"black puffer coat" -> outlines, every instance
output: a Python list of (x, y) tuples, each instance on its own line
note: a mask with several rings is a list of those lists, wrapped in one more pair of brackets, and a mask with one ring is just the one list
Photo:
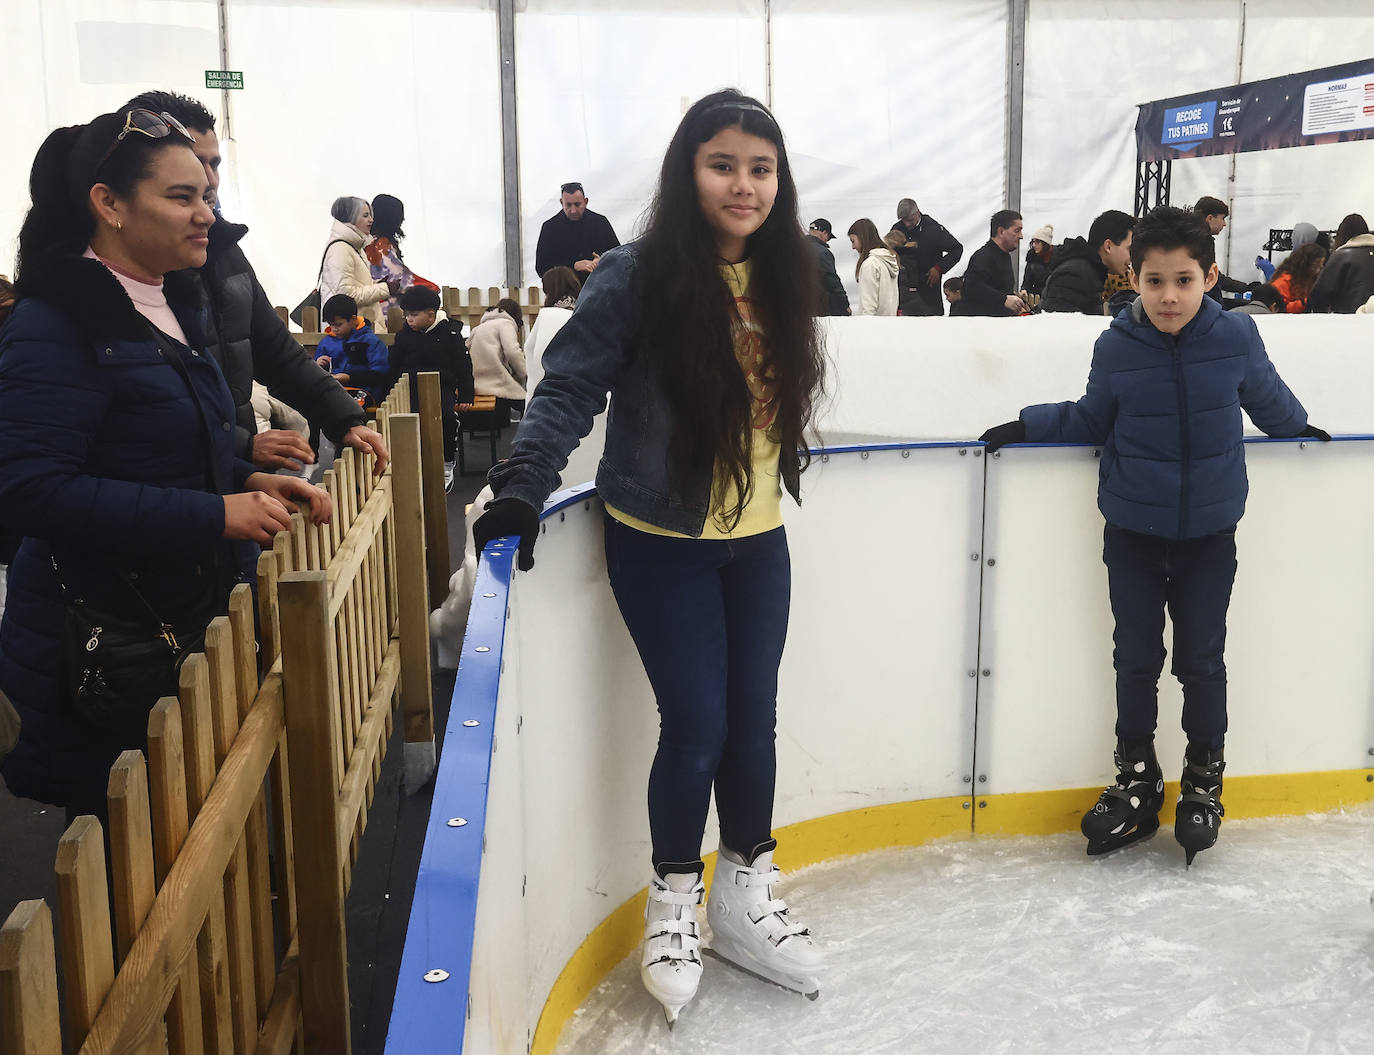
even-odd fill
[(1068, 239), (1054, 251), (1050, 267), (1050, 273), (1045, 282), (1041, 308), (1042, 312), (1075, 312), (1099, 316), (1103, 314), (1104, 288), (1108, 272), (1096, 249), (1089, 246), (1085, 238), (1075, 237)]
[(206, 264), (198, 271), (210, 308), (206, 331), (206, 350), (223, 371), (234, 401), (237, 427), (235, 452), (248, 459), (256, 426), (251, 404), (251, 391), (254, 378), (267, 387), (271, 394), (301, 412), (337, 444), (348, 428), (365, 423), (366, 414), (329, 375), (318, 368), (277, 315), (238, 243), (249, 228), (218, 218), (211, 228)]

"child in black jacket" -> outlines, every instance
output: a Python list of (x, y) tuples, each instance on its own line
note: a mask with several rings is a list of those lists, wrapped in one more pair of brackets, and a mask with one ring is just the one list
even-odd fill
[(396, 377), (410, 375), (412, 406), (418, 408), (417, 373), (438, 371), (441, 381), (444, 458), (450, 464), (455, 457), (456, 435), (455, 392), (458, 402), (470, 403), (475, 399), (472, 362), (461, 334), (461, 328), (440, 311), (440, 295), (435, 289), (413, 286), (400, 293), (399, 303), (405, 315), (406, 327), (396, 334), (391, 352), (392, 367)]

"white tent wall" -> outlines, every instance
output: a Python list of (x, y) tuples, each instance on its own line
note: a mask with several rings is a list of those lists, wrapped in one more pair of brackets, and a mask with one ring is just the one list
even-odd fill
[[(1139, 103), (1235, 82), (1240, 6), (1238, 0), (1201, 0), (1126, 2), (1119, 0), (1029, 0), (1027, 12), (1022, 203), (1027, 234), (1045, 223), (1054, 224), (1056, 244), (1071, 236), (1085, 236), (1093, 217), (1110, 208), (1133, 212), (1136, 164), (1135, 125)], [(1172, 202), (1189, 205), (1205, 193), (1224, 198), (1227, 158), (1182, 160), (1173, 164)]]
[(29, 203), (28, 182), (33, 156), (49, 132), (57, 127), (79, 123), (113, 109), (138, 92), (158, 86), (208, 96), (203, 90), (205, 70), (219, 67), (217, 7), (213, 0), (4, 0), (0, 5), (0, 38), (7, 42), (5, 61), (0, 64), (0, 98), (4, 99), (4, 161), (0, 165), (0, 273), (12, 274), (18, 232)]
[(857, 218), (869, 217), (883, 233), (895, 222), (897, 200), (910, 196), (964, 244), (964, 257), (954, 272), (961, 272), (970, 254), (987, 240), (988, 218), (1005, 203), (1006, 66), (1008, 4), (1003, 0), (924, 0), (900, 5), (868, 0), (837, 5), (833, 0), (773, 0), (772, 9), (773, 106), (789, 142), (789, 154), (798, 180), (803, 223), (820, 216), (830, 220), (838, 237), (831, 244), (839, 273), (857, 310), (854, 254), (844, 233)]
[(690, 5), (639, 0), (527, 0), (516, 14), (516, 68), (519, 115), (521, 210), (524, 280), (535, 283), (535, 251), (541, 224), (559, 210), (559, 185), (572, 181), (583, 182), (593, 210), (607, 215), (622, 242), (634, 237), (654, 187), (665, 149), (687, 104), (716, 89), (729, 85), (760, 98), (766, 93), (766, 61), (763, 0), (701, 0)]
[(273, 303), (293, 306), (309, 291), (329, 235), (331, 202), (340, 195), (393, 194), (406, 204), (404, 256), (417, 273), (440, 284), (496, 286), (504, 282), (497, 23), (493, 6), (484, 0), (337, 2), (230, 0), (229, 55), (231, 68), (244, 71), (245, 90), (233, 92), (234, 194), (226, 198), (225, 215), (251, 225), (250, 258)]

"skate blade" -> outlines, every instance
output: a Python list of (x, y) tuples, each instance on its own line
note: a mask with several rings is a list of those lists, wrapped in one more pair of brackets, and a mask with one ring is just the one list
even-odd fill
[(1156, 817), (1151, 825), (1145, 825), (1138, 827), (1129, 833), (1097, 841), (1089, 840), (1086, 852), (1088, 856), (1102, 856), (1124, 848), (1153, 836), (1159, 830), (1159, 823)]
[(762, 974), (721, 955), (711, 948), (707, 948), (702, 951), (714, 959), (758, 980), (789, 992), (802, 996), (811, 1001), (817, 1000), (819, 996), (819, 986), (809, 990), (802, 984), (789, 985)]

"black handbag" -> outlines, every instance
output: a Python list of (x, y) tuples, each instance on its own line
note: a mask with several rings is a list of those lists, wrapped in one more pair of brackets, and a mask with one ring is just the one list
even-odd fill
[(173, 623), (159, 615), (124, 573), (117, 573), (142, 610), (142, 614), (115, 613), (69, 594), (54, 556), (51, 561), (66, 601), (62, 648), (66, 681), (65, 694), (71, 713), (83, 723), (127, 743), (142, 743), (149, 712), (159, 698), (177, 695), (181, 666), (188, 656), (203, 649), (207, 625), (224, 608), (222, 591), (215, 587)]
[[(350, 244), (344, 239), (334, 239), (328, 243), (322, 257), (315, 287), (289, 314), (289, 318), (298, 325), (303, 326), (303, 313), (306, 308), (313, 308), (318, 312), (322, 310), (321, 295), (319, 289), (319, 282), (322, 277), (324, 263), (329, 249), (334, 244), (341, 243)], [(324, 320), (320, 319), (323, 326)]]

